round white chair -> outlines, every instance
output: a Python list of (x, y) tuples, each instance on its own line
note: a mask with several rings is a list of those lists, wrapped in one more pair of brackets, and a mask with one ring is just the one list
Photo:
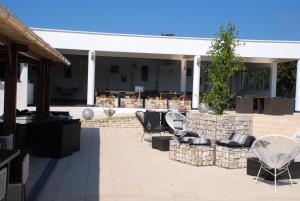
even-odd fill
[(277, 176), (285, 172), (287, 172), (289, 176), (291, 185), (293, 184), (289, 169), (290, 162), (300, 153), (300, 148), (296, 141), (286, 136), (278, 135), (269, 135), (258, 138), (252, 145), (251, 150), (254, 156), (258, 158), (261, 165), (258, 173), (256, 179), (256, 183), (262, 169), (274, 176), (274, 182), (275, 192), (277, 189)]

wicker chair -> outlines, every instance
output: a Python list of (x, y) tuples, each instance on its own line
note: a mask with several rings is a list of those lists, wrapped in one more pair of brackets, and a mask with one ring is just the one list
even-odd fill
[(165, 132), (165, 128), (160, 125), (161, 121), (160, 120), (160, 113), (156, 112), (152, 112), (148, 111), (144, 112), (142, 111), (138, 111), (135, 113), (137, 118), (143, 127), (144, 132), (141, 139), (141, 143), (143, 141), (145, 133), (149, 134), (149, 145), (151, 142), (152, 136), (150, 136), (154, 133), (159, 133), (161, 136), (161, 132)]
[(168, 112), (165, 117), (166, 119), (167, 124), (173, 129), (174, 133), (175, 136), (180, 137), (186, 134), (186, 126), (188, 118), (181, 114), (182, 113), (176, 112), (170, 111), (172, 112)]

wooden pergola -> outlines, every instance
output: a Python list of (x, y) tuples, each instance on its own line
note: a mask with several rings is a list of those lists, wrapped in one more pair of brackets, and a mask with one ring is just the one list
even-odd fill
[(0, 4), (0, 58), (5, 64), (5, 84), (4, 107), (4, 111), (3, 126), (4, 132), (0, 134), (1, 136), (15, 135), (16, 131), (16, 106), (17, 84), (17, 71), (19, 63), (35, 64), (38, 66), (37, 71), (37, 82), (36, 111), (37, 118), (47, 118), (49, 115), (49, 107), (50, 73), (49, 68), (57, 63), (62, 63), (66, 65), (70, 65), (70, 62), (61, 54), (47, 43), (21, 22)]

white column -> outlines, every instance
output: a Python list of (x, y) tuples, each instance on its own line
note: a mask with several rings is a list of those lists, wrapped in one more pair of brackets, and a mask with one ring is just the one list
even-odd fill
[(276, 93), (277, 81), (277, 63), (272, 63), (271, 66), (271, 72), (270, 87), (270, 92), (271, 97), (276, 97)]
[(295, 101), (295, 111), (300, 112), (300, 60), (298, 60), (297, 63), (297, 67), (296, 82), (296, 86)]
[(28, 64), (26, 63), (20, 63), (20, 81), (17, 85), (17, 108), (20, 109), (26, 109), (27, 107), (28, 88)]
[(187, 64), (187, 60), (181, 60), (181, 69), (180, 84), (180, 91), (185, 93), (183, 94), (186, 94), (186, 80)]
[(88, 54), (88, 71), (87, 88), (87, 105), (94, 105), (94, 101), (95, 87), (95, 68), (96, 56), (95, 51), (90, 50)]
[(193, 89), (192, 104), (192, 108), (198, 108), (199, 102), (199, 98), (200, 80), (200, 76), (201, 62), (201, 58), (200, 56), (196, 56), (194, 57), (193, 74)]

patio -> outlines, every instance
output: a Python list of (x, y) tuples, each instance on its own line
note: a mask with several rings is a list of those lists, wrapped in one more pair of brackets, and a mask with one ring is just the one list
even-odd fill
[[(253, 176), (246, 176), (246, 169), (229, 170), (213, 166), (207, 167), (196, 167), (170, 160), (167, 152), (162, 152), (153, 149), (146, 143), (140, 143), (140, 138), (143, 131), (139, 128), (87, 128), (83, 128), (81, 141), (82, 145), (81, 151), (59, 160), (57, 165), (41, 193), (38, 200), (42, 201), (79, 200), (95, 201), (126, 200), (134, 201), (135, 200), (177, 200), (265, 200), (298, 200), (300, 195), (298, 184), (300, 180), (294, 180), (296, 186), (290, 187), (287, 183), (279, 182), (278, 194), (274, 193), (273, 183), (266, 184), (266, 181), (255, 184)], [(278, 116), (254, 115), (254, 133), (258, 135), (268, 134), (276, 131), (290, 136), (299, 127), (300, 115), (296, 114), (292, 116)]]

